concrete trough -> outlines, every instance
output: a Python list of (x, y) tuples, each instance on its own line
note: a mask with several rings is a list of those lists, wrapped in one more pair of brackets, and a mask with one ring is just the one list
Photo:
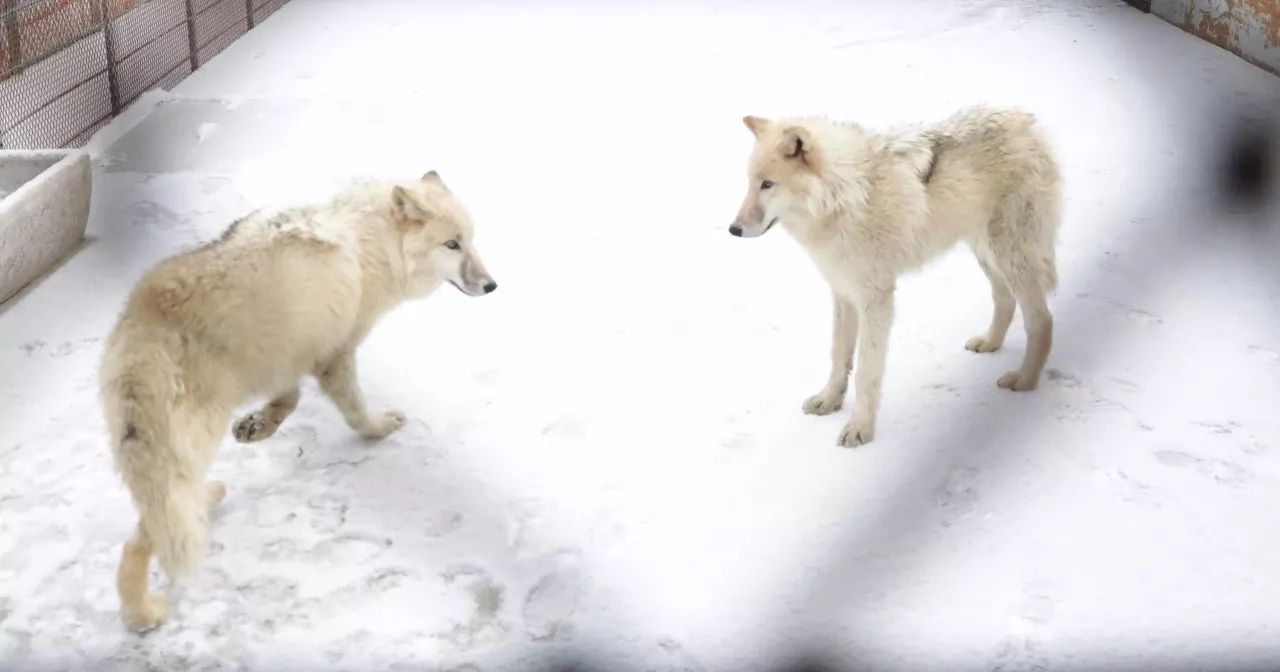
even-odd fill
[(78, 246), (84, 237), (88, 219), (92, 182), (92, 171), (89, 156), (82, 151), (0, 151), (0, 303), (7, 301), (25, 287), (49, 271)]

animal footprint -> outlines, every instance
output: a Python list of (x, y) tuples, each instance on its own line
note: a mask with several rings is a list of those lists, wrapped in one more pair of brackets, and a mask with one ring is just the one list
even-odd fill
[(250, 582), (236, 586), (236, 591), (256, 603), (263, 602), (279, 604), (293, 601), (296, 597), (298, 592), (298, 583), (288, 578), (273, 576), (250, 580)]
[(455, 531), (461, 526), (463, 518), (462, 514), (456, 511), (440, 511), (430, 516), (427, 521), (423, 530), (424, 534), (429, 537), (436, 538), (442, 537)]
[(72, 355), (84, 347), (98, 341), (98, 338), (87, 338), (76, 341), (69, 341), (61, 343), (50, 351), (50, 356), (60, 359)]
[(475, 576), (483, 576), (489, 574), (484, 568), (477, 565), (466, 563), (462, 563), (448, 566), (440, 575), (446, 583), (453, 583), (461, 578)]
[(436, 437), (430, 425), (420, 419), (410, 418), (401, 429), (389, 438), (389, 443), (399, 448), (410, 448), (419, 456), (423, 464), (431, 464), (440, 460), (445, 453)]
[(1232, 487), (1242, 487), (1246, 481), (1252, 478), (1253, 474), (1243, 467), (1231, 462), (1220, 460), (1210, 460), (1194, 456), (1184, 452), (1171, 450), (1161, 450), (1153, 454), (1156, 459), (1165, 465), (1177, 468), (1189, 469), (1203, 476)]
[(1126, 379), (1116, 378), (1110, 378), (1109, 380), (1113, 385), (1126, 391), (1135, 391), (1139, 389), (1139, 386), (1135, 383)]
[(1092, 416), (1103, 413), (1119, 412), (1129, 415), (1134, 421), (1139, 429), (1143, 431), (1153, 431), (1152, 427), (1139, 418), (1133, 411), (1123, 404), (1110, 399), (1102, 398), (1095, 398), (1084, 404), (1066, 404), (1056, 416), (1058, 420), (1066, 422), (1088, 422)]
[(393, 544), (391, 539), (359, 534), (344, 534), (317, 543), (308, 554), (312, 557), (322, 559), (327, 561), (345, 565), (357, 565), (369, 562), (380, 555), (383, 550)]
[(142, 226), (155, 227), (167, 230), (175, 228), (175, 223), (185, 223), (189, 219), (182, 216), (170, 209), (153, 201), (140, 201), (133, 209), (127, 221), (131, 222), (135, 226)]
[(943, 513), (943, 525), (948, 527), (971, 514), (976, 507), (978, 498), (973, 488), (975, 482), (979, 474), (977, 469), (965, 467), (952, 470), (941, 485), (935, 490), (934, 499), (935, 504)]
[(425, 442), (432, 438), (433, 432), (430, 426), (425, 421), (415, 418), (409, 420), (401, 430), (399, 438), (403, 441), (409, 441), (417, 443)]
[(311, 519), (310, 523), (313, 529), (320, 532), (334, 532), (346, 522), (346, 516), (349, 506), (346, 498), (333, 495), (320, 495), (309, 500), (308, 504), (311, 514)]
[(260, 558), (264, 561), (271, 561), (297, 557), (299, 554), (299, 549), (297, 543), (292, 539), (285, 538), (273, 541), (264, 546)]
[(487, 576), (478, 581), (469, 588), (475, 607), (475, 619), (482, 621), (490, 621), (494, 619), (502, 608), (505, 598), (505, 591), (504, 587), (494, 582)]
[(495, 582), (485, 569), (472, 565), (464, 565), (447, 571), (444, 576), (447, 583), (454, 583), (464, 578), (468, 581), (466, 589), (470, 596), (473, 604), (472, 616), (464, 623), (459, 623), (446, 631), (435, 636), (462, 648), (469, 648), (477, 644), (487, 634), (503, 636), (508, 628), (498, 621), (498, 617), (505, 603), (505, 587)]
[(1042, 626), (1048, 623), (1054, 613), (1054, 602), (1049, 596), (1038, 595), (1025, 595), (1018, 616), (1024, 621), (1034, 626)]
[(1117, 470), (1111, 477), (1120, 481), (1116, 488), (1122, 491), (1119, 495), (1124, 501), (1162, 509), (1162, 501), (1158, 493), (1149, 486), (1130, 477), (1122, 471)]
[(414, 573), (409, 570), (397, 567), (387, 567), (375, 571), (364, 580), (364, 587), (369, 591), (377, 593), (388, 592), (401, 586), (406, 579), (412, 577)]
[(578, 417), (571, 415), (562, 415), (544, 427), (541, 433), (545, 436), (553, 436), (563, 439), (581, 439), (585, 433), (585, 429), (583, 421)]
[(1057, 382), (1061, 384), (1065, 387), (1074, 388), (1081, 387), (1084, 383), (1077, 377), (1068, 373), (1063, 372), (1057, 369), (1046, 369), (1046, 376), (1049, 380)]
[(1240, 423), (1228, 420), (1229, 421), (1219, 423), (1204, 421), (1193, 422), (1192, 424), (1209, 430), (1212, 434), (1225, 436), (1230, 435), (1239, 441), (1238, 447), (1242, 452), (1252, 455), (1266, 452), (1268, 446), (1259, 440)]
[(1196, 421), (1191, 424), (1208, 429), (1214, 434), (1218, 434), (1223, 435), (1232, 434), (1234, 430), (1243, 428), (1240, 424), (1233, 421), (1228, 421), (1224, 423), (1216, 423), (1205, 421)]
[(684, 650), (683, 645), (678, 641), (670, 637), (662, 637), (657, 642), (657, 646), (669, 659), (670, 666), (663, 668), (684, 672), (692, 672), (705, 669), (694, 657)]
[(527, 594), (523, 610), (525, 630), (531, 639), (539, 641), (565, 641), (573, 636), (573, 626), (571, 620), (577, 609), (581, 590), (582, 576), (575, 567), (561, 567), (543, 577)]
[(277, 526), (291, 522), (297, 518), (295, 510), (297, 506), (296, 498), (292, 493), (276, 491), (268, 493), (258, 498), (254, 504), (253, 515), (255, 523), (260, 526), (269, 527)]
[(524, 500), (511, 504), (507, 519), (507, 538), (508, 544), (517, 555), (526, 555), (533, 544), (531, 537), (535, 539), (540, 526), (540, 521), (535, 502), (531, 500)]
[(1042, 595), (1025, 595), (1016, 613), (1010, 617), (1008, 627), (1009, 633), (997, 652), (996, 658), (991, 668), (992, 672), (1048, 672), (1049, 662), (1043, 651), (1042, 641), (1045, 627), (1051, 619), (1055, 605), (1049, 597)]
[(1096, 309), (1104, 313), (1124, 317), (1144, 326), (1151, 326), (1163, 324), (1163, 320), (1158, 316), (1148, 311), (1131, 307), (1111, 299), (1099, 296), (1086, 294), (1078, 294), (1077, 297), (1091, 304)]
[(1120, 253), (1112, 251), (1104, 251), (1102, 256), (1098, 263), (1098, 267), (1109, 273), (1122, 273), (1128, 270), (1127, 265), (1122, 262)]
[(924, 387), (924, 389), (941, 394), (947, 394), (958, 397), (960, 393), (958, 389), (952, 385), (945, 383), (935, 383)]
[(739, 432), (726, 437), (721, 440), (721, 445), (730, 451), (735, 453), (748, 451), (753, 448), (756, 442), (755, 436), (749, 433), (743, 432)]
[(1280, 363), (1280, 351), (1270, 349), (1258, 346), (1249, 346), (1249, 350), (1251, 354), (1265, 361), (1273, 363)]
[(347, 635), (330, 647), (325, 656), (331, 664), (337, 664), (345, 660), (348, 653), (355, 651), (366, 650), (374, 636), (368, 631), (362, 629)]

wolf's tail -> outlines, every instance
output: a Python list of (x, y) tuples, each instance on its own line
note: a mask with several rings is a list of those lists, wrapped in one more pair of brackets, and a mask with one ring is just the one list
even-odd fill
[(207, 522), (207, 498), (201, 474), (197, 474), (176, 444), (184, 438), (176, 433), (175, 398), (183, 392), (180, 369), (163, 345), (152, 341), (158, 335), (154, 334), (131, 340), (123, 334), (115, 334), (104, 355), (101, 384), (102, 398), (117, 467), (140, 513), (140, 530), (168, 577), (175, 578), (189, 574), (196, 568), (204, 552)]

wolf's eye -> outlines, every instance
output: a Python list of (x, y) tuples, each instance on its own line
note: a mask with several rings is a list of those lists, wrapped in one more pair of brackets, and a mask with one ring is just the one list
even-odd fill
[(452, 250), (460, 250), (460, 245), (457, 240), (450, 240), (445, 243), (446, 247)]
[(769, 189), (774, 186), (773, 182), (769, 180), (764, 180), (760, 185), (760, 190), (765, 190)]

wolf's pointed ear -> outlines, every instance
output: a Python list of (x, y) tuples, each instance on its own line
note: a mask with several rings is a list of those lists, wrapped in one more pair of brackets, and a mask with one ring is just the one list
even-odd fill
[(415, 196), (411, 192), (400, 185), (395, 185), (392, 190), (392, 198), (393, 210), (397, 221), (404, 223), (414, 223), (421, 224), (426, 222), (429, 217), (428, 213)]
[(758, 138), (770, 122), (768, 120), (760, 117), (752, 116), (745, 116), (743, 120), (744, 125)]
[(797, 159), (804, 163), (809, 163), (813, 155), (813, 145), (809, 132), (805, 129), (799, 126), (786, 128), (783, 133), (783, 139), (780, 145), (780, 150), (785, 157), (792, 159)]
[(437, 171), (433, 170), (430, 170), (422, 176), (421, 181), (426, 183), (433, 184), (444, 189), (448, 189)]

